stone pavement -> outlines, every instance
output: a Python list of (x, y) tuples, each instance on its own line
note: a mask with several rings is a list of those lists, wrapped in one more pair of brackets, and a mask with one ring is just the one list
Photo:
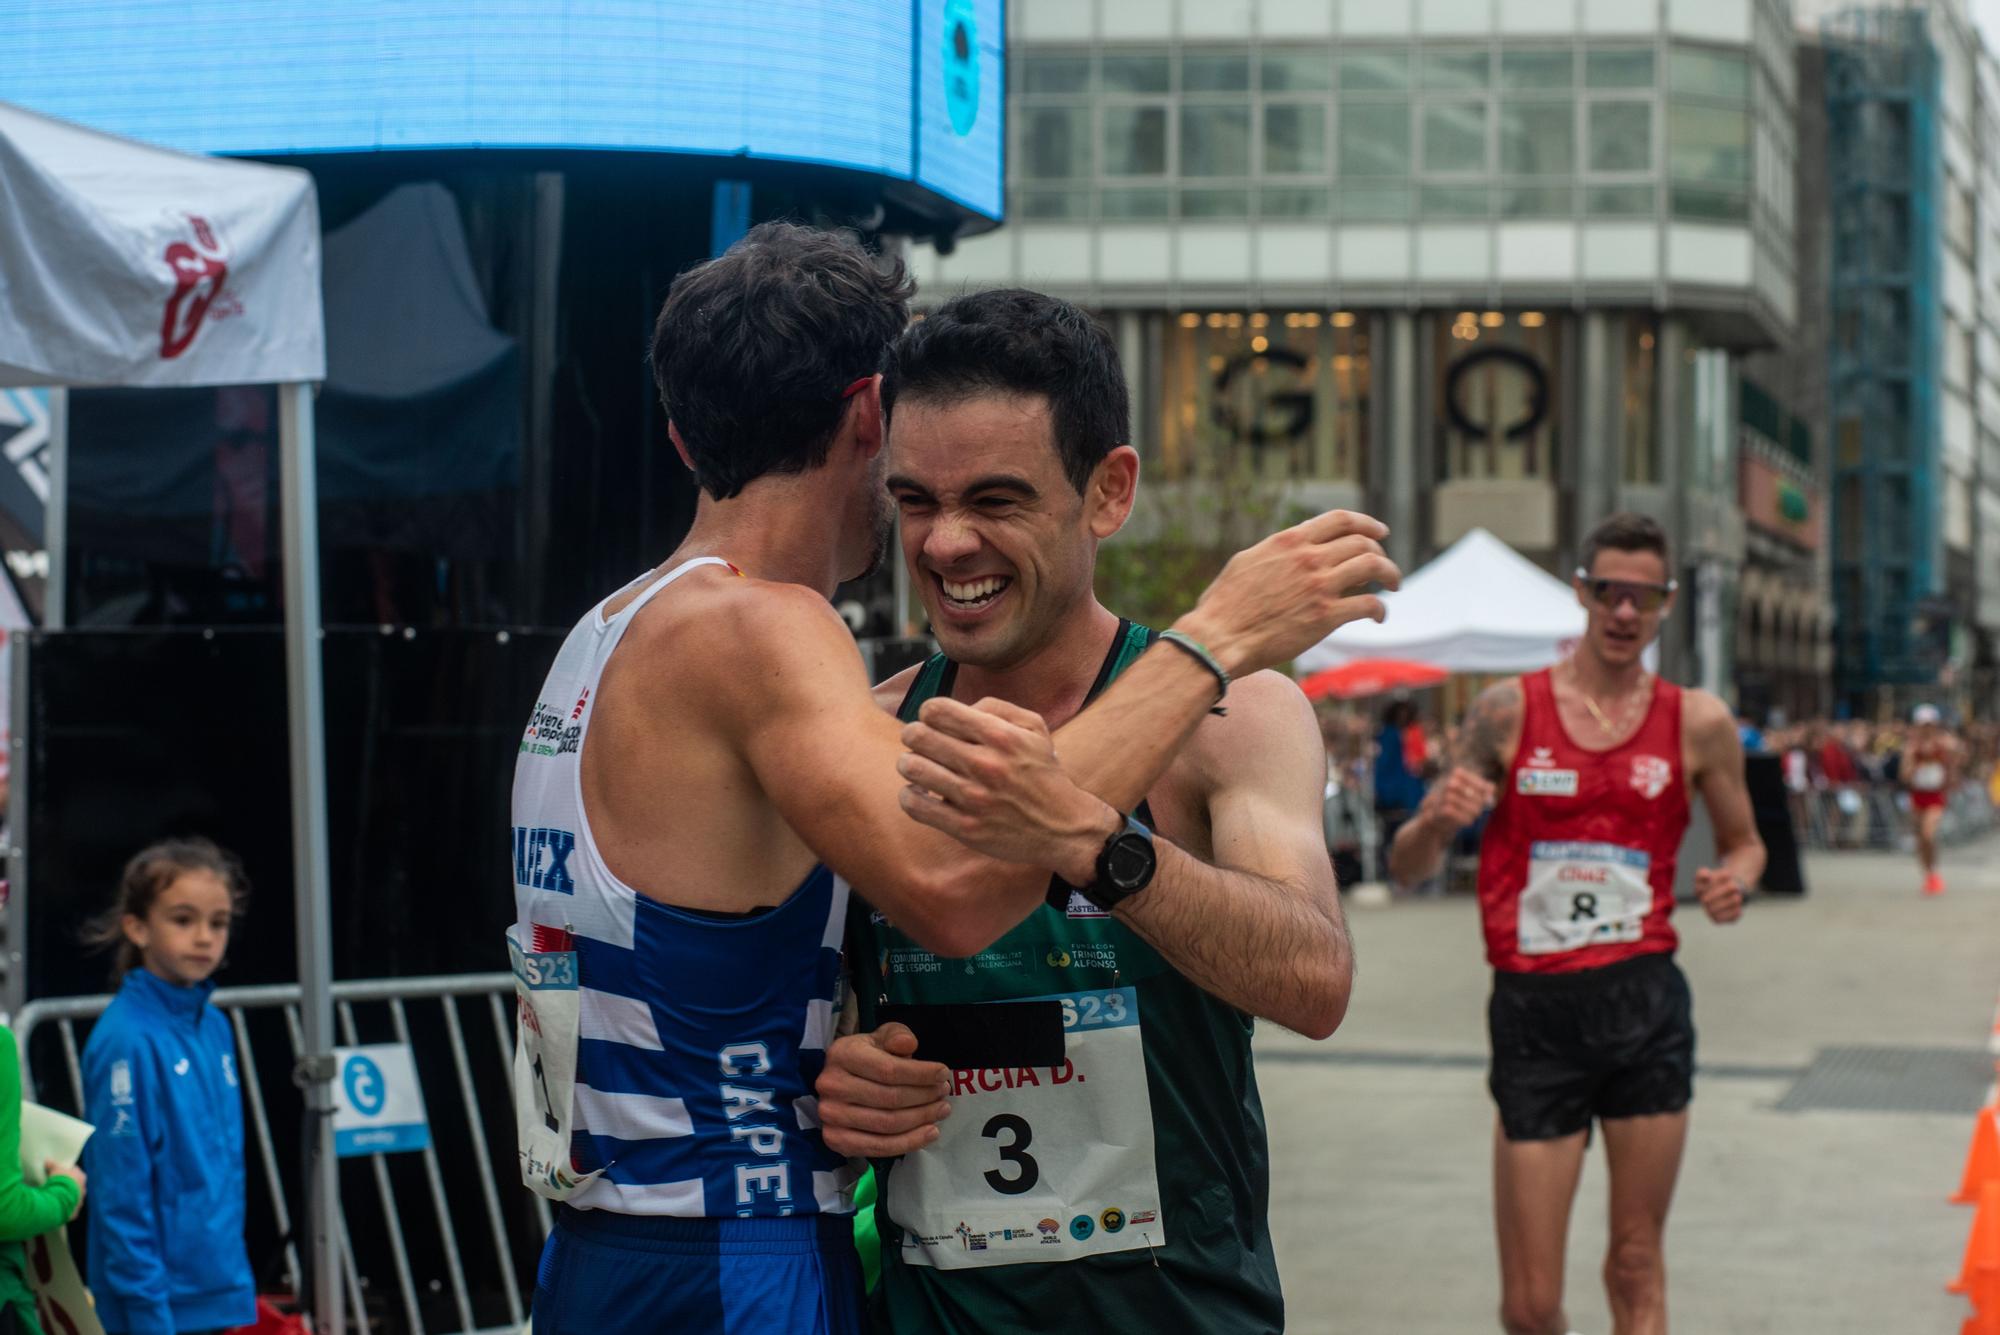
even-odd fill
[[(1754, 901), (1743, 922), (1725, 930), (1683, 907), (1681, 961), (1693, 984), (1700, 1062), (1690, 1143), (1668, 1236), (1671, 1322), (1684, 1335), (1909, 1335), (1956, 1331), (1967, 1306), (1942, 1290), (1958, 1266), (1971, 1214), (1944, 1201), (1956, 1184), (1987, 1069), (1982, 1054), (2000, 990), (2000, 835), (1947, 854), (1948, 895), (1923, 901), (1911, 857), (1851, 852), (1810, 857), (1806, 899)], [(1258, 1038), (1259, 1076), (1272, 1139), (1274, 1232), (1293, 1331), (1347, 1335), (1445, 1335), (1497, 1331), (1497, 1271), (1490, 1219), (1491, 1107), (1484, 1089), (1484, 972), (1475, 904), (1465, 897), (1349, 909), (1359, 959), (1354, 1001), (1339, 1034), (1320, 1045), (1264, 1025)], [(1601, 1151), (1593, 1150), (1572, 1225), (1567, 1294), (1571, 1324), (1584, 1335), (1611, 1335), (1600, 1279), (1606, 1188)], [(1933, 1111), (1867, 1111), (1821, 1105), (1786, 1111), (1834, 1085), (1795, 1086), (1822, 1052), (1867, 1047), (1856, 1060), (1882, 1078), (1846, 1102), (1935, 1107)]]

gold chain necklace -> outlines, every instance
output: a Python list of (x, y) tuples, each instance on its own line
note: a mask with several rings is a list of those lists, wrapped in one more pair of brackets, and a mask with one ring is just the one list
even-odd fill
[(1606, 737), (1620, 736), (1631, 722), (1635, 708), (1639, 702), (1645, 698), (1649, 675), (1642, 672), (1639, 682), (1639, 688), (1630, 694), (1625, 701), (1616, 725), (1583, 687), (1572, 663), (1571, 668), (1571, 682), (1581, 700)]

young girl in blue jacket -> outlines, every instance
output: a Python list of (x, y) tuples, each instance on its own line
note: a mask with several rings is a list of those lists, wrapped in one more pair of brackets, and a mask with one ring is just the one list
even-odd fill
[(238, 860), (204, 838), (155, 843), (127, 863), (113, 908), (92, 925), (89, 940), (115, 948), (118, 993), (89, 1036), (83, 1055), (86, 1119), (97, 1127), (84, 1152), (91, 1187), (88, 1266), (97, 1315), (109, 1335), (187, 1335), (249, 1324), (256, 1319), (254, 1286), (244, 1240), (244, 1136), (231, 1024), (209, 1001), (234, 920), (246, 903), (247, 886)]

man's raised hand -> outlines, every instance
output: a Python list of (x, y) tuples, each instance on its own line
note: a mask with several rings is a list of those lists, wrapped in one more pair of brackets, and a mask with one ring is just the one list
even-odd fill
[(1195, 608), (1174, 626), (1205, 645), (1233, 678), (1288, 662), (1340, 626), (1362, 619), (1382, 620), (1386, 609), (1373, 590), (1399, 588), (1401, 573), (1379, 545), (1388, 532), (1384, 524), (1364, 514), (1335, 509), (1278, 532), (1234, 556), (1204, 592)]
[(1437, 828), (1455, 833), (1473, 823), (1496, 799), (1496, 789), (1494, 783), (1469, 769), (1455, 766), (1442, 781), (1435, 783), (1425, 797), (1417, 816)]

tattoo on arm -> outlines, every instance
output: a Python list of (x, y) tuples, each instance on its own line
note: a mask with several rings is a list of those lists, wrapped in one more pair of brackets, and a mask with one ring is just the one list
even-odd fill
[(1460, 764), (1497, 783), (1505, 777), (1508, 744), (1518, 731), (1523, 705), (1522, 691), (1518, 681), (1508, 681), (1489, 687), (1478, 696), (1468, 712), (1460, 737)]

